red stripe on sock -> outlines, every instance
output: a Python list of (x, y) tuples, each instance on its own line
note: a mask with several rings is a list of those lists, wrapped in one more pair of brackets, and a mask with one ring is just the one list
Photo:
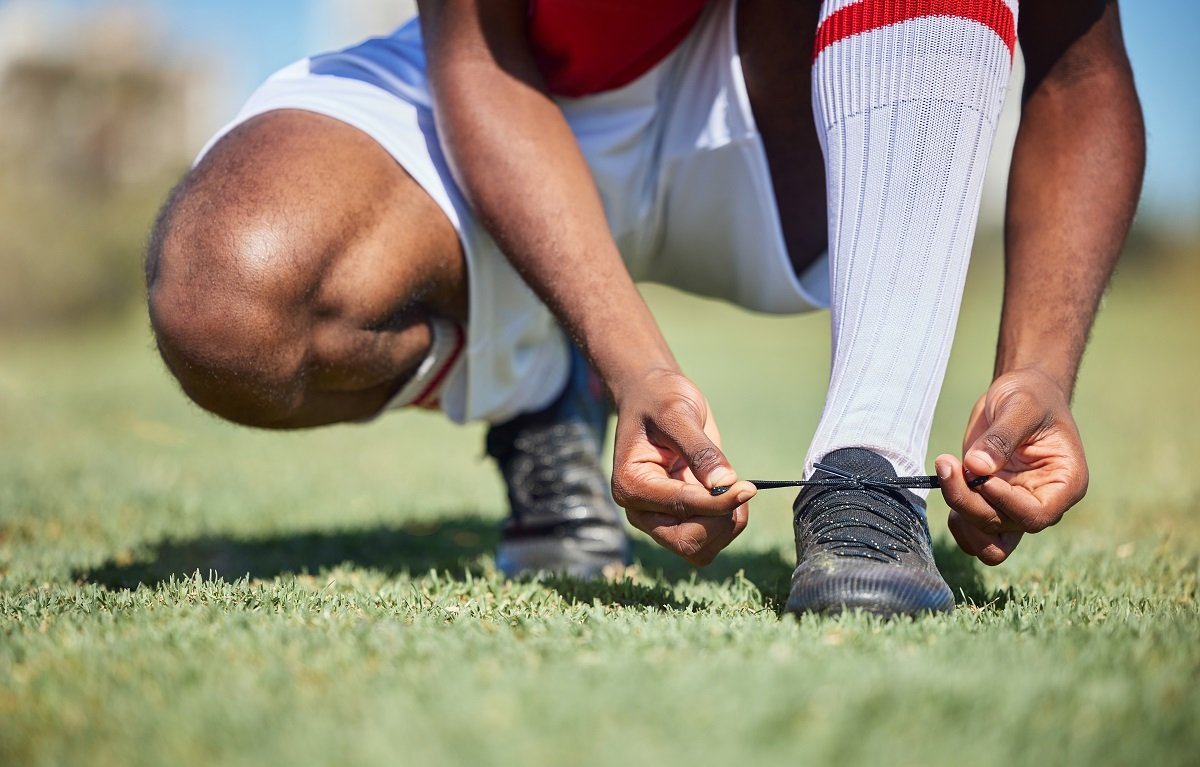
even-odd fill
[(418, 407), (436, 407), (438, 400), (435, 395), (439, 394), (441, 386), (461, 354), (465, 345), (465, 333), (462, 325), (455, 325), (456, 336), (454, 349), (441, 369), (422, 392), (413, 400), (412, 405)]
[(814, 49), (814, 60), (830, 45), (856, 35), (917, 18), (942, 16), (959, 18), (980, 23), (992, 29), (1006, 45), (1012, 56), (1016, 41), (1016, 24), (1012, 11), (1000, 0), (863, 0), (838, 10), (828, 16), (818, 29)]

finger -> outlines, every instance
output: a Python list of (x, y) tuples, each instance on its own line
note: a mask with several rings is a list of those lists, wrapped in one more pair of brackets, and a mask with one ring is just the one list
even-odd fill
[(965, 520), (964, 517), (951, 509), (948, 520), (948, 526), (954, 539), (965, 552), (977, 558), (986, 565), (995, 566), (1005, 561), (1015, 549), (1024, 534), (1020, 532), (1004, 532), (994, 535), (983, 532)]
[(965, 452), (963, 462), (969, 471), (977, 475), (992, 475), (1005, 467), (1017, 449), (1026, 443), (1045, 423), (1046, 411), (1031, 397), (1013, 395), (1002, 399), (995, 409), (983, 434), (974, 441)]
[(711, 563), (717, 556), (734, 538), (734, 518), (717, 518), (707, 517), (687, 520), (679, 524), (681, 540), (685, 540), (694, 547), (690, 553), (683, 555), (688, 562), (697, 567), (703, 567)]
[[(699, 550), (686, 558), (690, 563), (698, 567), (703, 567), (709, 564), (738, 537), (748, 524), (748, 504), (736, 508), (730, 518), (707, 517), (684, 521), (680, 526), (686, 530), (694, 523), (703, 527), (705, 538)], [(695, 529), (690, 528), (693, 534)]]
[(730, 542), (737, 537), (745, 530), (748, 525), (749, 519), (749, 504), (743, 504), (733, 511), (733, 530)]
[(686, 559), (701, 549), (704, 541), (695, 539), (694, 530), (683, 531), (679, 520), (669, 515), (656, 512), (627, 511), (627, 517), (633, 526), (650, 536), (657, 545), (673, 553)]
[(677, 525), (679, 520), (669, 515), (656, 512), (630, 510), (626, 512), (627, 519), (633, 527), (649, 535), (657, 541), (654, 531), (658, 529)]
[(971, 556), (977, 556), (978, 552), (975, 537), (968, 533), (968, 529), (975, 529), (963, 519), (962, 515), (951, 508), (948, 516), (947, 525), (955, 541), (962, 551)]
[(738, 518), (746, 519), (744, 514), (735, 513), (728, 518), (698, 517), (681, 521), (667, 515), (653, 512), (631, 512), (626, 515), (635, 527), (647, 533), (657, 544), (683, 558), (695, 566), (702, 567), (712, 562), (722, 549), (729, 544), (738, 533)]
[(735, 482), (729, 491), (719, 496), (714, 496), (702, 485), (682, 481), (661, 475), (657, 476), (635, 469), (615, 472), (613, 480), (613, 495), (618, 505), (628, 510), (649, 511), (667, 514), (679, 520), (695, 516), (726, 516), (751, 499), (758, 489), (747, 481)]
[[(1007, 520), (978, 492), (978, 488), (971, 488), (961, 463), (952, 455), (944, 454), (934, 459), (942, 495), (948, 506), (961, 515), (972, 526), (989, 535), (998, 535), (1005, 527), (1006, 523), (1011, 526), (1011, 520)], [(994, 477), (985, 482), (980, 488), (998, 480)]]
[(717, 448), (722, 448), (723, 444), (719, 429), (710, 411), (709, 416), (706, 420), (703, 428), (705, 433)]
[[(698, 420), (703, 414), (691, 408), (664, 416), (659, 425), (661, 436), (683, 456), (695, 477), (707, 488), (730, 485), (737, 481), (737, 476), (723, 452), (705, 430), (705, 420)], [(710, 424), (712, 419), (706, 419)]]
[(978, 489), (979, 494), (1004, 517), (1014, 522), (1022, 532), (1037, 533), (1057, 523), (1077, 498), (1071, 488), (1066, 483), (1055, 483), (1039, 488), (1037, 496), (1023, 487), (1015, 487), (1000, 478), (994, 477)]

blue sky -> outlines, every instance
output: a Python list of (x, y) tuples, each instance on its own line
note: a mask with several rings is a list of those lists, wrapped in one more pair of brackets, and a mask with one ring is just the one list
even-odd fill
[[(1149, 162), (1144, 206), (1158, 214), (1179, 219), (1191, 219), (1193, 228), (1200, 219), (1200, 48), (1194, 41), (1195, 31), (1200, 28), (1200, 4), (1194, 0), (1141, 0), (1122, 4), (1126, 37), (1146, 115), (1149, 135)], [(260, 80), (276, 68), (322, 48), (349, 42), (332, 38), (329, 28), (309, 22), (312, 0), (142, 0), (163, 13), (173, 40), (188, 48), (219, 47), (225, 51), (230, 78), (230, 103), (235, 104)], [(100, 4), (104, 0), (41, 0), (71, 8)]]
[(1149, 152), (1145, 204), (1166, 214), (1191, 217), (1194, 227), (1200, 216), (1200, 47), (1196, 42), (1196, 32), (1200, 27), (1200, 4), (1193, 0), (1139, 0), (1121, 5), (1126, 39), (1146, 117)]

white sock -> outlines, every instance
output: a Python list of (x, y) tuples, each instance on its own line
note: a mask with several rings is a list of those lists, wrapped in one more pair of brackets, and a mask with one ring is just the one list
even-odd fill
[(814, 113), (826, 158), (831, 273), (832, 373), (825, 408), (806, 461), (806, 473), (826, 454), (843, 446), (872, 449), (892, 462), (900, 475), (922, 474), (933, 415), (952, 343), (977, 218), (984, 171), (1007, 86), (1015, 40), (1017, 0), (825, 0), (818, 29), (813, 72)]
[(384, 410), (395, 409), (410, 406), (434, 408), (438, 406), (442, 389), (454, 366), (462, 359), (465, 342), (465, 331), (460, 325), (448, 320), (433, 318), (429, 321), (432, 338), (429, 352), (414, 375), (392, 398)]

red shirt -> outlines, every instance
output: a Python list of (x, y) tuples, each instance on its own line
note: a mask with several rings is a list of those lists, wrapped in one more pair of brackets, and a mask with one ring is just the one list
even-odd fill
[(617, 88), (635, 80), (668, 55), (689, 34), (708, 0), (529, 0), (529, 35), (535, 57), (550, 92), (557, 95), (576, 97)]

